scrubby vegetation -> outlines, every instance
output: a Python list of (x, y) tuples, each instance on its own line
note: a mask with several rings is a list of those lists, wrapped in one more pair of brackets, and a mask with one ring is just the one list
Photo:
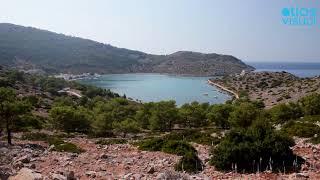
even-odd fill
[(42, 133), (39, 132), (35, 133), (24, 133), (22, 137), (22, 139), (27, 140), (40, 141), (44, 141), (53, 146), (52, 150), (57, 151), (63, 152), (80, 153), (84, 151), (84, 150), (78, 147), (74, 144), (69, 142), (66, 142), (58, 136), (49, 135), (45, 133)]
[[(247, 72), (241, 75), (237, 74), (226, 76), (220, 79), (221, 78), (210, 79), (215, 83), (219, 84), (235, 92), (242, 98), (246, 97), (252, 101), (259, 100), (263, 102), (268, 109), (280, 103), (296, 102), (300, 99), (306, 96), (310, 96), (309, 98), (304, 98), (304, 102), (311, 106), (303, 106), (304, 112), (305, 114), (315, 113), (320, 108), (311, 104), (314, 103), (319, 100), (316, 95), (312, 96), (310, 95), (313, 93), (320, 93), (320, 77), (314, 77), (300, 78), (292, 74), (282, 71), (284, 72)], [(281, 108), (287, 108), (285, 107), (278, 107)]]
[(128, 141), (125, 139), (118, 139), (112, 138), (114, 139), (101, 139), (97, 141), (96, 140), (96, 144), (106, 145), (117, 144), (126, 144)]
[(164, 136), (163, 138), (167, 140), (185, 141), (190, 142), (194, 142), (199, 144), (212, 145), (218, 144), (220, 140), (218, 137), (215, 137), (211, 136), (210, 132), (212, 132), (212, 130), (210, 131), (201, 132), (198, 130), (194, 130), (190, 129), (192, 130), (186, 130), (174, 132), (171, 132), (171, 133)]
[(204, 170), (203, 169), (203, 164), (199, 158), (195, 153), (188, 153), (184, 155), (175, 166), (175, 170), (180, 171), (185, 171), (191, 173), (193, 173)]
[[(294, 103), (280, 104), (270, 109), (265, 109), (262, 101), (251, 101), (246, 97), (231, 101), (224, 104), (216, 105), (194, 102), (177, 107), (174, 101), (166, 101), (146, 103), (140, 103), (134, 102), (109, 91), (81, 84), (43, 76), (37, 76), (14, 71), (6, 71), (0, 70), (0, 134), (6, 133), (8, 143), (12, 143), (11, 133), (17, 131), (26, 131), (43, 129), (60, 132), (60, 135), (49, 135), (41, 133), (26, 133), (21, 137), (24, 139), (44, 141), (54, 146), (53, 150), (80, 153), (82, 150), (73, 144), (64, 141), (63, 138), (71, 138), (77, 133), (99, 138), (108, 137), (108, 139), (101, 139), (96, 143), (105, 145), (127, 143), (128, 138), (138, 139), (138, 145), (141, 150), (154, 151), (161, 151), (182, 156), (176, 167), (176, 170), (195, 172), (202, 170), (202, 163), (197, 156), (196, 150), (192, 147), (192, 143), (204, 144), (211, 147), (212, 154), (210, 163), (220, 170), (226, 171), (253, 172), (267, 170), (277, 171), (288, 170), (297, 170), (302, 162), (300, 158), (295, 156), (290, 148), (294, 145), (293, 136), (312, 138), (311, 142), (315, 143), (319, 142), (320, 128), (317, 124), (319, 120), (320, 94), (312, 94)], [(76, 90), (82, 93), (81, 98), (57, 92), (62, 88), (67, 87)], [(142, 141), (139, 137), (146, 138)]]
[(320, 144), (320, 136), (317, 135), (316, 137), (313, 137), (308, 141), (314, 144)]
[(26, 140), (41, 141), (50, 141), (48, 140), (52, 137), (51, 136), (45, 133), (36, 132), (34, 133), (24, 133), (21, 138), (21, 139)]
[(171, 140), (158, 138), (154, 138), (146, 140), (145, 140), (138, 143), (138, 145), (139, 149), (143, 150), (152, 151), (160, 151), (181, 156), (183, 156), (175, 166), (175, 169), (179, 171), (186, 171), (192, 173), (194, 173), (202, 170), (203, 169), (203, 165), (201, 161), (198, 157), (197, 155), (197, 151), (188, 143), (184, 141)]
[(295, 121), (291, 121), (285, 124), (284, 124), (281, 131), (291, 136), (305, 137), (306, 138), (312, 137), (316, 134), (320, 134), (320, 128), (318, 125), (311, 123)]
[[(234, 170), (240, 172), (254, 172), (268, 170), (279, 172), (283, 172), (284, 168), (289, 171), (296, 169), (300, 166), (303, 161), (301, 158), (295, 156), (290, 148), (295, 144), (290, 137), (282, 135), (278, 132), (275, 132), (268, 123), (260, 122), (256, 122), (246, 129), (234, 129), (219, 143), (217, 147), (212, 149), (212, 156), (210, 163), (220, 170), (229, 171)], [(296, 167), (292, 166), (296, 163)]]
[(48, 141), (50, 145), (53, 145), (53, 149), (51, 149), (56, 151), (63, 152), (79, 153), (84, 152), (84, 150), (78, 147), (74, 144), (69, 142), (66, 142), (60, 139), (53, 138)]
[(301, 120), (305, 122), (315, 123), (320, 122), (320, 115), (312, 115), (310, 116), (309, 115), (302, 117), (302, 119)]
[[(154, 72), (159, 73), (182, 74), (203, 75), (223, 75), (238, 72), (240, 73), (242, 69), (251, 70), (255, 69), (232, 56), (228, 55), (222, 55), (214, 53), (206, 54), (187, 51), (181, 51), (168, 55), (155, 55), (133, 50), (123, 48), (119, 48), (106, 44), (86, 39), (64, 35), (34, 28), (5, 23), (0, 23), (0, 63), (8, 66), (29, 69), (36, 71), (51, 73), (59, 73), (70, 72), (75, 74), (91, 72), (102, 73), (130, 73), (135, 72), (146, 73), (150, 73)], [(222, 72), (221, 68), (225, 69)]]
[(144, 140), (138, 143), (138, 145), (139, 149), (143, 150), (152, 151), (160, 151), (165, 152), (170, 154), (174, 154), (182, 156), (188, 153), (195, 153), (196, 151), (191, 145), (184, 141), (169, 140), (160, 138), (152, 138), (150, 139)]
[(282, 124), (290, 120), (299, 118), (303, 115), (301, 107), (297, 105), (294, 103), (291, 103), (287, 104), (281, 104), (274, 106), (271, 110), (271, 114), (273, 122), (278, 124)]

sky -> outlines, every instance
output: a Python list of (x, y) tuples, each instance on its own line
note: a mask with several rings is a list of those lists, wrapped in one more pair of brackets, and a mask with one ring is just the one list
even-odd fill
[[(316, 0), (200, 0), (56, 0), (52, 1), (38, 0), (0, 0), (0, 22), (35, 27), (69, 35), (86, 38), (119, 47), (142, 51), (153, 54), (169, 54), (182, 50), (209, 53), (229, 54), (237, 57), (245, 61), (288, 61), (311, 62), (320, 62), (320, 1)], [(316, 8), (317, 12), (316, 16), (317, 20), (316, 24), (312, 26), (295, 26), (285, 25), (282, 20), (282, 9), (291, 7), (306, 8)]]

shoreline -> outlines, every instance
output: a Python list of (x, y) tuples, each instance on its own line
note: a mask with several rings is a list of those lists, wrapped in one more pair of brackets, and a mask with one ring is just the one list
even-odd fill
[(211, 86), (215, 86), (220, 89), (227, 92), (228, 93), (233, 95), (231, 96), (233, 96), (237, 99), (239, 99), (239, 95), (235, 92), (231, 90), (230, 90), (223, 86), (219, 84), (213, 82), (209, 79), (208, 81), (207, 79), (208, 84), (213, 85)]
[(219, 75), (203, 75), (185, 74), (180, 74), (166, 73), (148, 72), (139, 72), (137, 73), (133, 72), (130, 72), (126, 73), (105, 73), (101, 74), (95, 73), (94, 74), (88, 73), (76, 74), (70, 73), (66, 73), (54, 74), (50, 76), (57, 78), (62, 78), (68, 81), (78, 80), (87, 79), (91, 79), (98, 78), (104, 75), (124, 75), (129, 74), (154, 75), (161, 75), (177, 77), (204, 77), (209, 78), (214, 76), (215, 77), (223, 77)]

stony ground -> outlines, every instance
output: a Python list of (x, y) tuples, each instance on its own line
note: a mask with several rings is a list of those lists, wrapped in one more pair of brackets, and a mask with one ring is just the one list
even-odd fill
[(97, 145), (94, 139), (78, 138), (72, 138), (67, 140), (73, 142), (85, 150), (85, 153), (77, 154), (51, 151), (47, 144), (43, 142), (15, 140), (15, 145), (10, 147), (6, 146), (2, 141), (0, 151), (1, 157), (0, 176), (3, 180), (7, 176), (11, 175), (10, 179), (34, 179), (54, 179), (58, 180), (69, 179), (162, 179), (308, 179), (320, 179), (320, 145), (314, 145), (305, 143), (304, 139), (296, 139), (297, 145), (293, 148), (296, 153), (305, 158), (307, 162), (300, 173), (282, 175), (281, 173), (277, 174), (268, 172), (264, 172), (255, 174), (241, 174), (233, 172), (228, 173), (218, 172), (213, 167), (208, 165), (209, 155), (209, 147), (197, 144), (193, 144), (198, 151), (200, 159), (205, 163), (205, 168), (203, 172), (191, 175), (189, 174), (174, 172), (174, 164), (178, 161), (180, 157), (173, 155), (160, 152), (153, 152), (141, 151), (129, 144)]

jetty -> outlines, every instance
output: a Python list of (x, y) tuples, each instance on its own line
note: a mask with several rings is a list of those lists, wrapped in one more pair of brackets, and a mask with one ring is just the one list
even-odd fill
[(239, 95), (235, 92), (219, 84), (212, 82), (210, 79), (206, 82), (208, 82), (208, 84), (215, 86), (220, 89), (232, 95), (237, 99), (239, 99)]

